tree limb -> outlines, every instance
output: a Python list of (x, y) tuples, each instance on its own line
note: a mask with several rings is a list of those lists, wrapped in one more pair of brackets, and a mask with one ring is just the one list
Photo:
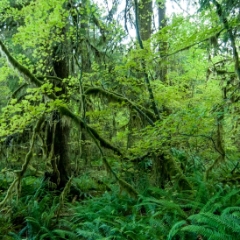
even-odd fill
[[(64, 115), (71, 118), (74, 122), (84, 128), (88, 128), (92, 133), (96, 139), (100, 142), (100, 145), (104, 147), (112, 150), (117, 153), (117, 154), (122, 156), (123, 155), (119, 149), (113, 146), (99, 135), (96, 130), (85, 124), (82, 119), (81, 119), (76, 115), (70, 111), (67, 107), (61, 106), (59, 107), (58, 107), (60, 112)], [(9, 52), (1, 40), (0, 41), (0, 51), (4, 54), (11, 65), (18, 70), (18, 71), (29, 79), (31, 83), (35, 84), (38, 88), (42, 86), (42, 81), (40, 80), (33, 74), (24, 66), (19, 63)], [(55, 94), (51, 93), (47, 96), (53, 100), (56, 100), (57, 98)]]
[[(2, 55), (5, 55), (8, 61), (12, 67), (17, 69), (18, 71), (29, 79), (31, 83), (35, 84), (38, 88), (39, 87), (42, 85), (42, 81), (41, 81), (33, 74), (29, 71), (29, 69), (19, 63), (9, 52), (6, 47), (0, 39), (0, 53), (1, 51)], [(50, 92), (48, 96), (53, 99), (57, 99), (56, 98), (55, 94), (51, 93)]]
[(97, 131), (89, 126), (80, 118), (69, 110), (67, 107), (62, 106), (58, 108), (60, 109), (59, 110), (63, 115), (68, 117), (72, 119), (75, 123), (81, 127), (86, 129), (87, 130), (91, 131), (91, 132), (96, 139), (100, 142), (100, 145), (104, 147), (112, 150), (116, 153), (121, 156), (123, 155), (120, 150), (112, 145), (106, 140), (101, 137)]
[(108, 91), (98, 87), (94, 87), (86, 89), (84, 93), (86, 94), (84, 95), (95, 94), (102, 94), (107, 97), (108, 97), (109, 100), (113, 100), (117, 102), (124, 102), (130, 105), (131, 106), (148, 121), (151, 126), (155, 126), (154, 121), (156, 121), (156, 118), (154, 114), (150, 111), (139, 105), (133, 103), (128, 99), (119, 94)]

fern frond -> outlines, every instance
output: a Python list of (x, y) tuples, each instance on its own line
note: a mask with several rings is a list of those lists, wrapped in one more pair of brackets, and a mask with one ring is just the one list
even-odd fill
[(41, 225), (38, 221), (38, 220), (32, 217), (27, 217), (24, 219), (28, 222), (26, 223), (31, 223), (37, 226), (37, 227), (41, 227)]
[(183, 221), (180, 221), (174, 224), (174, 225), (171, 229), (168, 235), (168, 240), (170, 240), (179, 232), (182, 227), (182, 226), (187, 225), (187, 222), (185, 220), (181, 220)]
[(40, 240), (49, 239), (55, 239), (53, 240), (57, 239), (50, 233), (45, 233), (43, 234), (42, 234), (38, 237), (40, 238), (36, 238)]
[(197, 211), (195, 210), (202, 209), (204, 206), (205, 205), (199, 202), (197, 202), (191, 201), (191, 202), (184, 204), (182, 204), (178, 205), (182, 208), (180, 209), (191, 209), (193, 211)]
[(104, 237), (102, 236), (101, 235), (96, 233), (92, 231), (89, 231), (80, 229), (76, 229), (77, 236), (81, 237), (79, 236), (83, 237), (88, 240), (100, 239)]
[(71, 231), (59, 229), (56, 229), (51, 232), (55, 233), (53, 234), (60, 237), (63, 239), (67, 239), (65, 238), (68, 237), (73, 240), (74, 239), (78, 238), (77, 237), (75, 233)]
[(240, 213), (240, 207), (236, 206), (232, 207), (225, 208), (222, 212), (222, 215), (233, 214), (234, 216), (234, 213), (237, 213), (235, 212)]
[(221, 191), (216, 194), (216, 195), (209, 199), (209, 200), (204, 206), (201, 210), (201, 212), (213, 212), (220, 208), (222, 205), (222, 204), (220, 205), (221, 200), (222, 196), (221, 193), (222, 195), (222, 191)]
[(226, 195), (222, 197), (221, 202), (225, 204), (229, 204), (229, 201), (230, 203), (232, 197), (236, 197), (240, 192), (240, 190), (238, 189), (234, 189), (230, 191), (229, 191)]
[(240, 233), (240, 227), (239, 222), (233, 220), (226, 216), (222, 217), (208, 212), (209, 213), (201, 213), (194, 215), (190, 216), (188, 219), (194, 222), (198, 222), (197, 223), (206, 225), (211, 227), (214, 229), (216, 229), (221, 232), (225, 232), (227, 229), (231, 231), (231, 232), (235, 232)]
[(210, 229), (205, 226), (204, 226), (189, 225), (182, 228), (181, 231), (191, 233), (193, 233), (197, 235), (201, 235), (205, 237), (209, 240), (232, 240), (231, 236), (214, 231)]
[(18, 234), (11, 232), (7, 235), (11, 237), (12, 237), (13, 240), (22, 240), (22, 236), (21, 238)]
[(168, 210), (172, 212), (174, 211), (176, 213), (180, 216), (184, 218), (188, 217), (187, 216), (186, 214), (181, 208), (178, 204), (170, 201), (161, 199), (161, 200), (156, 199), (152, 198), (146, 198), (143, 203), (138, 204), (138, 206), (142, 206), (146, 204), (154, 204), (160, 207), (161, 207), (162, 210), (160, 211), (166, 210), (164, 211), (168, 211)]

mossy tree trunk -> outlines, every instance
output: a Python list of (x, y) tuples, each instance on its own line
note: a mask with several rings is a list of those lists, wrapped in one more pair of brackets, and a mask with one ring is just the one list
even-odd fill
[[(163, 0), (157, 3), (158, 7), (158, 27), (159, 31), (166, 26), (166, 4), (165, 0)], [(167, 63), (166, 59), (161, 58), (160, 67), (158, 66), (159, 69), (157, 69), (157, 74), (162, 82), (166, 82), (167, 80)], [(160, 56), (164, 56), (166, 54), (167, 48), (167, 42), (165, 41), (160, 41), (159, 46), (159, 52)]]
[[(51, 181), (55, 183), (58, 189), (64, 187), (67, 182), (70, 175), (70, 159), (69, 155), (68, 146), (70, 135), (70, 127), (67, 121), (65, 121), (61, 114), (57, 109), (52, 114), (52, 118), (51, 120), (52, 124), (48, 126), (47, 143), (48, 148), (48, 152), (53, 152), (50, 155), (50, 160), (52, 167), (52, 174)], [(54, 49), (52, 59), (54, 59), (53, 64), (53, 71), (55, 75), (59, 78), (63, 79), (69, 77), (69, 44), (67, 40), (66, 40)], [(66, 94), (66, 90), (63, 83), (59, 86), (59, 82), (57, 86), (62, 89), (62, 90), (55, 95), (59, 95)], [(65, 31), (63, 28), (63, 35)], [(52, 126), (55, 124), (55, 127)]]
[(151, 35), (152, 31), (152, 21), (153, 11), (152, 4), (152, 0), (142, 0), (140, 1), (139, 2), (139, 19), (140, 31), (141, 39), (144, 41), (149, 39)]

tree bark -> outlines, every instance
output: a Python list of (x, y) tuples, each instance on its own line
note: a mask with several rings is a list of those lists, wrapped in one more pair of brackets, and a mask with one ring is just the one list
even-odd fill
[[(157, 2), (158, 8), (158, 27), (159, 31), (166, 26), (166, 5), (165, 0), (160, 1), (162, 2)], [(167, 78), (167, 67), (166, 63), (162, 60), (161, 59), (160, 67), (158, 71), (157, 69), (159, 77), (162, 82), (166, 82)], [(167, 42), (160, 42), (159, 45), (159, 52), (160, 56), (163, 55), (165, 55), (167, 48)]]
[[(61, 113), (56, 109), (52, 114), (52, 123), (55, 122), (55, 129), (49, 125), (48, 127), (47, 144), (49, 153), (53, 144), (53, 153), (50, 160), (52, 165), (53, 172), (52, 173), (51, 181), (55, 183), (58, 189), (63, 188), (67, 182), (70, 175), (70, 160), (68, 150), (70, 127), (65, 120), (64, 122)], [(68, 56), (69, 44), (67, 40), (66, 40), (55, 48), (53, 52), (53, 59), (55, 59), (53, 63), (53, 71), (57, 77), (63, 79), (69, 77), (69, 58)], [(59, 93), (58, 91), (57, 95), (67, 94), (63, 84), (59, 86), (59, 82), (55, 84), (63, 89)], [(63, 34), (65, 33), (65, 29), (62, 30)], [(53, 137), (54, 133), (56, 135)]]
[(139, 19), (140, 31), (141, 39), (144, 41), (149, 39), (152, 33), (152, 21), (153, 11), (152, 4), (152, 0), (143, 0), (139, 1)]

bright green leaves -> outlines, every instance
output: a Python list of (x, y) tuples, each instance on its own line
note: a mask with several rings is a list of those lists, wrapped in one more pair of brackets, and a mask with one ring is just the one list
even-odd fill
[(21, 132), (30, 124), (31, 124), (41, 117), (42, 115), (51, 113), (54, 110), (61, 106), (66, 106), (65, 101), (62, 95), (61, 98), (57, 98), (53, 100), (48, 99), (47, 96), (53, 94), (62, 90), (62, 89), (58, 87), (54, 87), (52, 83), (46, 82), (39, 88), (28, 88), (25, 93), (21, 96), (20, 100), (16, 98), (12, 98), (8, 103), (6, 107), (2, 108), (2, 113), (0, 119), (0, 125), (1, 127), (0, 132), (0, 136), (6, 136), (11, 134), (15, 132)]
[[(0, 3), (0, 12), (5, 12), (6, 10), (10, 5), (10, 4), (9, 0), (1, 0)], [(3, 15), (0, 16), (3, 17)]]
[[(21, 45), (23, 49), (32, 49), (32, 55), (38, 62), (41, 58), (46, 59), (51, 53), (53, 45), (56, 45), (64, 41), (65, 37), (62, 33), (62, 29), (66, 26), (68, 13), (63, 6), (65, 1), (48, 0), (39, 0), (37, 1), (33, 1), (28, 5), (24, 6), (20, 11), (19, 9), (17, 16), (24, 21), (24, 25), (18, 26), (18, 32), (14, 35), (13, 39), (15, 44)], [(12, 13), (17, 10), (11, 9)], [(44, 61), (43, 65), (46, 63)]]
[(22, 132), (26, 127), (29, 124), (34, 120), (36, 120), (39, 116), (38, 111), (36, 106), (36, 108), (30, 105), (28, 101), (22, 101), (21, 103), (17, 103), (16, 100), (12, 101), (9, 105), (2, 109), (2, 114), (0, 120), (1, 128), (0, 132), (0, 136), (6, 136), (16, 132)]
[(16, 75), (11, 68), (7, 67), (5, 63), (3, 65), (2, 62), (3, 59), (1, 59), (0, 76), (0, 97), (1, 95), (0, 105), (1, 107), (5, 105), (7, 103), (10, 92), (11, 91), (15, 88), (18, 83), (18, 79)]
[(167, 40), (168, 46), (168, 50), (166, 55), (171, 54), (181, 50), (189, 48), (196, 44), (201, 43), (207, 40), (212, 36), (214, 36), (219, 33), (222, 28), (218, 23), (216, 14), (204, 12), (205, 13), (198, 14), (188, 17), (177, 16), (173, 17), (171, 24), (164, 28), (162, 30), (155, 34), (154, 38), (156, 42), (166, 42)]

